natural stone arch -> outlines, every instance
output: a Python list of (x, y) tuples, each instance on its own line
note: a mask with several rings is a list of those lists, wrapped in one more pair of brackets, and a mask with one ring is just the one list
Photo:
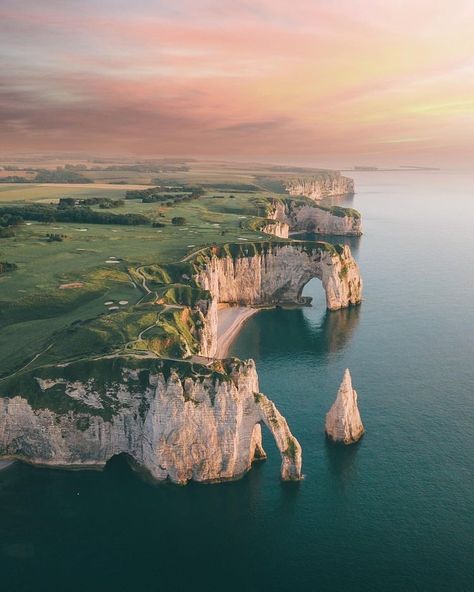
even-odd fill
[(278, 243), (270, 244), (256, 252), (242, 250), (237, 257), (212, 255), (205, 266), (195, 277), (199, 286), (209, 291), (217, 303), (239, 304), (252, 306), (300, 303), (302, 289), (310, 279), (317, 278), (321, 280), (326, 294), (327, 308), (334, 310), (361, 303), (362, 283), (358, 267), (352, 256), (348, 246), (335, 247), (326, 243), (296, 241), (291, 243)]

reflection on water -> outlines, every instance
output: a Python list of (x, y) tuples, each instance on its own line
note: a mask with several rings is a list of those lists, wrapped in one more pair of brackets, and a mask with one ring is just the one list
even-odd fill
[(285, 309), (265, 310), (258, 314), (258, 322), (255, 317), (249, 320), (239, 337), (239, 348), (242, 352), (242, 357), (260, 357), (261, 353), (267, 356), (275, 352), (281, 353), (281, 344), (284, 343), (286, 352), (291, 353), (311, 352), (317, 356), (338, 352), (344, 348), (350, 339), (359, 322), (360, 312), (360, 306), (336, 311), (324, 311), (322, 318), (316, 323), (307, 315), (307, 311), (313, 313), (312, 309), (297, 309), (289, 310)]
[(346, 207), (352, 207), (355, 198), (355, 194), (346, 194), (348, 195), (336, 196), (330, 196), (325, 198), (317, 203), (324, 206), (330, 206), (334, 205)]
[(342, 350), (347, 344), (359, 322), (360, 312), (360, 307), (351, 307), (351, 308), (335, 311), (327, 311), (324, 320), (320, 333), (320, 338), (323, 342), (323, 348), (325, 344), (327, 352), (332, 353)]
[(326, 438), (326, 443), (325, 448), (329, 470), (333, 478), (339, 483), (342, 488), (346, 487), (355, 478), (357, 471), (357, 465), (356, 461), (359, 449), (363, 441), (347, 446), (342, 444), (337, 444)]

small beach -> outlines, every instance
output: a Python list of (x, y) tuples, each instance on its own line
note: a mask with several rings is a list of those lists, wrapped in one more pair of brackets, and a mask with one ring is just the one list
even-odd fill
[(227, 356), (230, 347), (246, 320), (258, 312), (258, 309), (241, 306), (226, 306), (218, 309), (218, 321), (216, 358), (223, 358)]

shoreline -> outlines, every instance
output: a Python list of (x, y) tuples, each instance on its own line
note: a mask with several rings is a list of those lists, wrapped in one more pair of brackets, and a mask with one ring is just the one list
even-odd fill
[(249, 318), (258, 312), (258, 309), (244, 306), (226, 306), (218, 310), (217, 350), (216, 348), (215, 358), (221, 359), (226, 357), (231, 345), (237, 336), (240, 330)]
[(14, 464), (15, 461), (13, 460), (0, 460), (0, 472), (6, 469), (13, 464)]

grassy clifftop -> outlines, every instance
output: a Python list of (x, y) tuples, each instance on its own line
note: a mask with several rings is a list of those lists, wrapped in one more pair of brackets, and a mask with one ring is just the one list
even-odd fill
[[(197, 200), (170, 203), (144, 203), (139, 200), (122, 200), (120, 215), (144, 218), (150, 223), (136, 226), (118, 225), (114, 216), (106, 218), (99, 206), (91, 206), (91, 211), (105, 223), (93, 224), (80, 217), (75, 221), (30, 219), (0, 239), (0, 260), (15, 264), (15, 273), (0, 273), (0, 378), (8, 376), (24, 367), (28, 368), (131, 350), (178, 358), (195, 352), (200, 319), (196, 306), (209, 296), (194, 283), (193, 277), (213, 255), (239, 258), (270, 252), (289, 242), (261, 234), (266, 208), (275, 196), (259, 181), (259, 168), (244, 179), (240, 173), (227, 181), (221, 176), (210, 179), (203, 173), (198, 176), (204, 192)], [(113, 200), (124, 198), (125, 189), (89, 185), (85, 187), (44, 187), (29, 185), (2, 186), (0, 197), (3, 206), (13, 213), (29, 204), (34, 211), (50, 209), (60, 199), (84, 198)], [(298, 243), (300, 248), (329, 250), (337, 254), (337, 248), (325, 243)], [(184, 218), (184, 224), (178, 227), (171, 222), (175, 218)], [(49, 241), (50, 235), (61, 236), (61, 241)], [(186, 183), (197, 183), (198, 178), (186, 178)], [(278, 177), (282, 170), (268, 171)]]
[(360, 219), (361, 215), (359, 211), (353, 208), (344, 207), (336, 205), (325, 205), (316, 203), (312, 200), (303, 196), (291, 198), (278, 196), (278, 197), (269, 198), (265, 202), (265, 211), (266, 215), (270, 214), (275, 206), (275, 202), (280, 202), (290, 211), (299, 207), (306, 206), (318, 209), (329, 213), (338, 217), (346, 217)]
[[(243, 364), (237, 360), (220, 360), (208, 366), (191, 362), (165, 359), (138, 358), (124, 355), (118, 357), (95, 360), (81, 360), (62, 366), (50, 365), (22, 372), (10, 379), (0, 382), (0, 397), (13, 397), (18, 395), (27, 400), (33, 409), (49, 409), (60, 414), (71, 412), (99, 416), (107, 421), (122, 408), (131, 403), (122, 401), (117, 396), (119, 386), (125, 387), (130, 394), (141, 400), (140, 407), (146, 404), (144, 394), (150, 386), (150, 375), (162, 375), (166, 381), (174, 371), (183, 382), (187, 377), (199, 382), (205, 379), (215, 382), (227, 382), (231, 380), (231, 374)], [(91, 391), (98, 395), (98, 405), (94, 406), (88, 405), (78, 397), (69, 395), (70, 389), (77, 388), (81, 385), (90, 385)]]

